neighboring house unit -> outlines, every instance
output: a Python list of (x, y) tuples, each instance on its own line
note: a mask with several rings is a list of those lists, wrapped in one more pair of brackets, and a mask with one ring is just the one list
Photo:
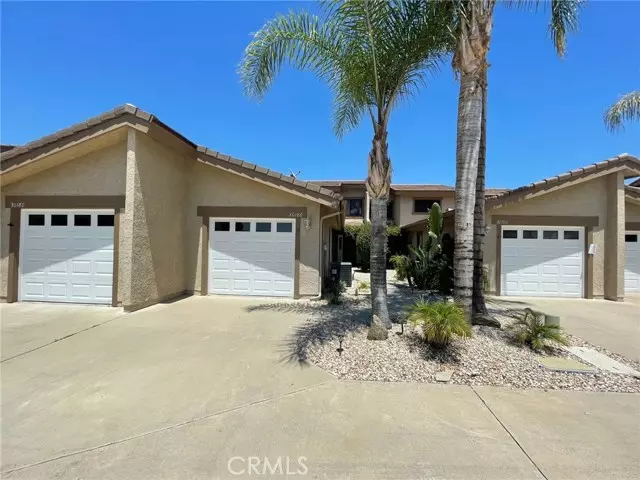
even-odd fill
[[(185, 294), (254, 295), (298, 298), (319, 296), (331, 263), (356, 254), (344, 232), (345, 223), (369, 221), (369, 202), (364, 181), (305, 182), (228, 156), (193, 143), (154, 116), (128, 104), (23, 146), (3, 146), (0, 165), (2, 208), (0, 276), (0, 297), (8, 302), (35, 301), (108, 304), (131, 311)], [(492, 292), (504, 295), (532, 295), (619, 299), (627, 292), (640, 292), (640, 189), (624, 185), (624, 179), (640, 175), (640, 161), (626, 154), (616, 158), (514, 190), (488, 189), (485, 258)], [(389, 220), (403, 228), (402, 244), (419, 244), (424, 237), (429, 208), (437, 201), (445, 212), (445, 231), (453, 234), (454, 188), (442, 185), (392, 185), (388, 213)]]
[(119, 305), (130, 311), (188, 293), (298, 297), (317, 296), (321, 292), (324, 250), (330, 247), (331, 229), (342, 229), (340, 194), (221, 154), (193, 143), (150, 114), (128, 104), (28, 144), (8, 150), (1, 155), (2, 219), (1, 233), (0, 296), (9, 301), (43, 301)]
[[(424, 236), (425, 221), (428, 217), (431, 206), (435, 203), (439, 204), (444, 212), (451, 210), (455, 207), (455, 188), (450, 186), (433, 184), (392, 184), (387, 209), (387, 219), (390, 224), (394, 224), (402, 228), (402, 239), (390, 239), (390, 245), (391, 253), (406, 252), (407, 245), (416, 245), (421, 244)], [(344, 203), (345, 224), (355, 224), (370, 220), (370, 200), (365, 181), (344, 180), (340, 181), (327, 180), (310, 182), (343, 195)], [(341, 239), (340, 244), (341, 249), (334, 252), (343, 252), (343, 260), (357, 264), (357, 254), (354, 240), (347, 235), (344, 239), (344, 248)], [(489, 188), (485, 191), (488, 197), (494, 196), (508, 191), (507, 189)], [(412, 225), (420, 225), (419, 229), (406, 228)], [(335, 254), (331, 261), (337, 261)]]
[[(485, 240), (484, 256), (491, 292), (499, 295), (601, 298), (621, 301), (626, 293), (640, 293), (640, 189), (625, 185), (625, 179), (640, 176), (640, 160), (626, 153), (614, 158), (553, 177), (488, 198), (486, 204), (487, 234)], [(445, 212), (445, 232), (453, 233), (455, 211)], [(423, 231), (427, 223), (423, 221), (406, 227), (414, 231)]]

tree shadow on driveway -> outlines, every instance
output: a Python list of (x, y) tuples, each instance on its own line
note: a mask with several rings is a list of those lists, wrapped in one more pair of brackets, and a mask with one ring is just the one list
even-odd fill
[(309, 366), (309, 353), (314, 347), (332, 342), (339, 348), (341, 338), (350, 333), (367, 327), (370, 320), (370, 306), (368, 302), (356, 301), (349, 300), (340, 305), (334, 305), (323, 303), (268, 303), (247, 307), (246, 309), (249, 313), (266, 311), (292, 313), (305, 316), (301, 323), (297, 325), (292, 333), (281, 343), (282, 361), (286, 363), (293, 363), (303, 366)]
[[(334, 343), (337, 351), (340, 346), (340, 340), (347, 335), (367, 328), (371, 318), (371, 304), (369, 295), (363, 295), (356, 297), (346, 298), (341, 305), (333, 305), (322, 302), (273, 302), (245, 307), (248, 313), (266, 311), (298, 314), (305, 317), (303, 321), (295, 327), (294, 332), (281, 343), (282, 362), (297, 364), (303, 366), (309, 366), (309, 354), (314, 347)], [(392, 321), (398, 321), (407, 305), (420, 295), (412, 293), (409, 288), (394, 287), (389, 289), (388, 296), (388, 308)]]

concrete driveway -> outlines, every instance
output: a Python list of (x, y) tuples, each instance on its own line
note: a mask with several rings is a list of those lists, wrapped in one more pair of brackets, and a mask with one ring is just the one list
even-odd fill
[(493, 297), (491, 301), (503, 306), (513, 308), (523, 308), (528, 306), (552, 315), (557, 315), (561, 317), (561, 324), (568, 332), (609, 350), (634, 360), (640, 361), (640, 296), (629, 295), (625, 302), (614, 302), (605, 300), (517, 297)]
[(640, 399), (638, 395), (527, 391), (455, 386), (338, 381), (318, 368), (290, 360), (290, 340), (297, 327), (314, 309), (253, 308), (262, 301), (194, 297), (170, 304), (159, 305), (131, 314), (99, 308), (34, 305), (5, 305), (2, 309), (3, 348), (11, 352), (2, 363), (2, 478), (47, 479), (168, 479), (255, 478), (260, 472), (275, 477), (298, 472), (314, 478), (484, 478), (488, 479), (583, 478), (639, 478), (640, 470), (638, 458)]

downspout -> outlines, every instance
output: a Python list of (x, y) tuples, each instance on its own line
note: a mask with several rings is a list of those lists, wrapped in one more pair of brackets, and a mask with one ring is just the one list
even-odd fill
[(340, 202), (340, 209), (336, 212), (326, 215), (320, 218), (319, 227), (319, 242), (320, 246), (319, 251), (319, 294), (316, 296), (310, 298), (311, 301), (316, 301), (321, 299), (322, 295), (323, 273), (323, 255), (324, 251), (323, 244), (323, 232), (324, 220), (337, 216), (342, 214), (342, 202)]

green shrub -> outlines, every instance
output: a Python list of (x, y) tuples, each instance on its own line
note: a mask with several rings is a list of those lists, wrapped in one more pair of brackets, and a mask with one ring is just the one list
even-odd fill
[(547, 348), (550, 343), (556, 343), (562, 345), (568, 345), (568, 340), (560, 326), (556, 325), (545, 325), (545, 313), (534, 311), (527, 307), (522, 313), (517, 313), (512, 316), (517, 320), (507, 328), (513, 333), (515, 342), (520, 345), (525, 345), (536, 351), (541, 351)]
[(337, 305), (342, 303), (343, 299), (343, 295), (346, 290), (346, 286), (344, 282), (341, 281), (335, 282), (328, 279), (325, 282), (324, 294), (324, 298), (331, 304)]
[(369, 290), (370, 288), (370, 282), (368, 281), (364, 281), (360, 280), (362, 281), (358, 281), (357, 286), (358, 290)]
[[(364, 222), (360, 224), (345, 225), (345, 229), (346, 233), (355, 239), (357, 252), (358, 251), (360, 266), (364, 271), (368, 271), (370, 268), (370, 255), (371, 247), (372, 227), (370, 222)], [(387, 236), (398, 236), (401, 232), (399, 227), (395, 225), (388, 225), (386, 230)]]
[(413, 247), (412, 245), (411, 250), (415, 258), (410, 264), (408, 270), (409, 284), (419, 289), (436, 291), (446, 296), (451, 295), (453, 288), (453, 267), (450, 258), (441, 253), (431, 256), (431, 252), (423, 247)]
[(427, 342), (438, 348), (443, 348), (449, 345), (454, 336), (458, 336), (464, 338), (472, 337), (472, 330), (470, 324), (466, 321), (463, 309), (457, 304), (453, 302), (426, 302), (421, 299), (407, 309), (407, 320), (413, 325), (421, 328)]
[(411, 265), (412, 262), (410, 257), (406, 255), (401, 255), (397, 254), (390, 257), (390, 262), (393, 266), (395, 270), (396, 279), (400, 281), (407, 280), (409, 277)]

